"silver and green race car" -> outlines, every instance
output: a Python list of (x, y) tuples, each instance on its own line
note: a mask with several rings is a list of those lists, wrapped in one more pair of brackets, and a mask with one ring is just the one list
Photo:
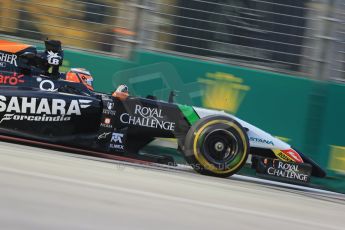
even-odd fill
[(202, 174), (220, 177), (228, 177), (239, 171), (247, 161), (248, 155), (252, 157), (252, 165), (259, 174), (303, 182), (308, 182), (310, 176), (324, 177), (326, 173), (312, 160), (286, 143), (274, 137), (262, 130), (232, 115), (225, 112), (177, 104), (170, 98), (169, 102), (162, 101), (150, 96), (146, 98), (131, 96), (127, 94), (104, 94), (93, 91), (90, 82), (85, 83), (85, 74), (73, 73), (73, 81), (65, 74), (58, 72), (58, 67), (62, 64), (63, 56), (61, 45), (58, 41), (46, 41), (46, 51), (39, 52), (32, 46), (11, 42), (1, 43), (0, 80), (0, 134), (1, 139), (31, 143), (70, 150), (77, 150), (88, 154), (95, 153), (102, 153), (114, 156), (119, 156), (165, 164), (170, 163), (174, 160), (168, 157), (143, 155), (138, 153), (141, 149), (157, 138), (173, 138), (177, 140), (177, 151), (184, 155), (185, 160), (198, 172)]

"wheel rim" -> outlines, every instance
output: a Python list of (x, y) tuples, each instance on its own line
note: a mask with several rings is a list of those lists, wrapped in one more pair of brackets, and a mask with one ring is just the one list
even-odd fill
[[(189, 130), (194, 132), (189, 133), (189, 135), (193, 135), (192, 152), (195, 158), (198, 163), (195, 168), (198, 170), (204, 170), (209, 172), (215, 175), (223, 175), (227, 174), (230, 175), (234, 173), (239, 170), (241, 166), (245, 163), (248, 155), (248, 149), (249, 145), (245, 132), (240, 125), (235, 122), (230, 121), (226, 120), (221, 120), (216, 119), (207, 121), (203, 124), (199, 124), (200, 127), (196, 130)], [(215, 130), (223, 130), (227, 131), (231, 133), (236, 137), (238, 141), (238, 145), (239, 149), (233, 160), (230, 161), (223, 164), (219, 164), (215, 160), (213, 164), (204, 154), (204, 142), (205, 138), (208, 134)]]
[(237, 137), (230, 132), (226, 130), (218, 129), (220, 130), (214, 130), (206, 135), (203, 141), (203, 153), (206, 159), (215, 166), (219, 166), (223, 165), (223, 168), (229, 162), (235, 159), (239, 152), (239, 143)]

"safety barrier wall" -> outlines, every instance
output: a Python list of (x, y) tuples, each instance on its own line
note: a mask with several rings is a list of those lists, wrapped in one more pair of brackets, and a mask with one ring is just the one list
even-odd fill
[(319, 82), (292, 76), (261, 71), (186, 58), (158, 53), (138, 51), (133, 62), (117, 58), (91, 55), (92, 54), (67, 51), (65, 64), (64, 68), (87, 66), (95, 77), (96, 90), (110, 92), (119, 84), (127, 84), (132, 94), (140, 96), (154, 95), (163, 100), (167, 100), (170, 90), (178, 90), (177, 102), (227, 111), (257, 126), (286, 141), (313, 158), (330, 172), (331, 179), (323, 180), (315, 180), (316, 183), (332, 188), (345, 193), (345, 181), (338, 176), (345, 172), (345, 139), (343, 133), (345, 126), (345, 108), (342, 104), (345, 100), (345, 86), (341, 84)]

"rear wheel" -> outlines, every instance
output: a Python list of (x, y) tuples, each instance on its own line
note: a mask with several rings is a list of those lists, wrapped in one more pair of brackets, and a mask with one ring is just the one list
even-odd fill
[(185, 139), (183, 149), (187, 162), (198, 172), (202, 174), (220, 177), (228, 177), (240, 170), (246, 161), (249, 153), (249, 141), (245, 130), (237, 121), (225, 116), (210, 116), (202, 119), (195, 123), (190, 129)]

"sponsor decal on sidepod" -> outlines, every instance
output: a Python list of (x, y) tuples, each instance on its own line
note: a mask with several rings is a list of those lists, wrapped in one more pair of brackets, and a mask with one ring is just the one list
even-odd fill
[(115, 116), (116, 115), (116, 111), (105, 109), (103, 109), (103, 113), (104, 115)]
[(108, 102), (107, 104), (107, 108), (108, 110), (112, 110), (113, 109), (115, 104), (112, 102)]
[(123, 113), (120, 117), (120, 121), (125, 124), (137, 125), (137, 126), (153, 128), (158, 128), (160, 129), (174, 131), (175, 127), (175, 123), (174, 122), (164, 121), (164, 119), (162, 115), (162, 110), (161, 110), (157, 108), (143, 107), (140, 105), (136, 105), (135, 108), (134, 114), (139, 116), (132, 116), (127, 113)]
[(123, 140), (124, 136), (124, 134), (120, 133), (113, 133), (112, 136), (110, 143), (110, 148), (122, 151), (124, 150)]
[(113, 128), (112, 124), (112, 120), (113, 119), (109, 118), (106, 117), (103, 122), (102, 124), (101, 122), (101, 127), (108, 128)]
[[(89, 100), (72, 100), (68, 106), (65, 100), (61, 99), (34, 98), (20, 97), (11, 97), (7, 105), (6, 103), (8, 99), (4, 96), (0, 95), (0, 112), (5, 112), (4, 116), (0, 121), (1, 124), (3, 121), (18, 120), (36, 121), (55, 122), (67, 121), (71, 120), (71, 115), (81, 116), (81, 109), (86, 109), (92, 105), (88, 105), (93, 101)], [(50, 105), (49, 100), (52, 100)]]
[(20, 75), (16, 73), (12, 74), (14, 75), (8, 75), (10, 76), (6, 75), (0, 74), (0, 84), (9, 85), (13, 85), (11, 86), (18, 85), (20, 83), (24, 83), (24, 81), (25, 80), (21, 79), (24, 75), (22, 74)]
[(98, 136), (98, 140), (103, 140), (107, 138), (111, 133), (112, 132), (107, 132), (109, 133), (102, 133), (102, 134)]

